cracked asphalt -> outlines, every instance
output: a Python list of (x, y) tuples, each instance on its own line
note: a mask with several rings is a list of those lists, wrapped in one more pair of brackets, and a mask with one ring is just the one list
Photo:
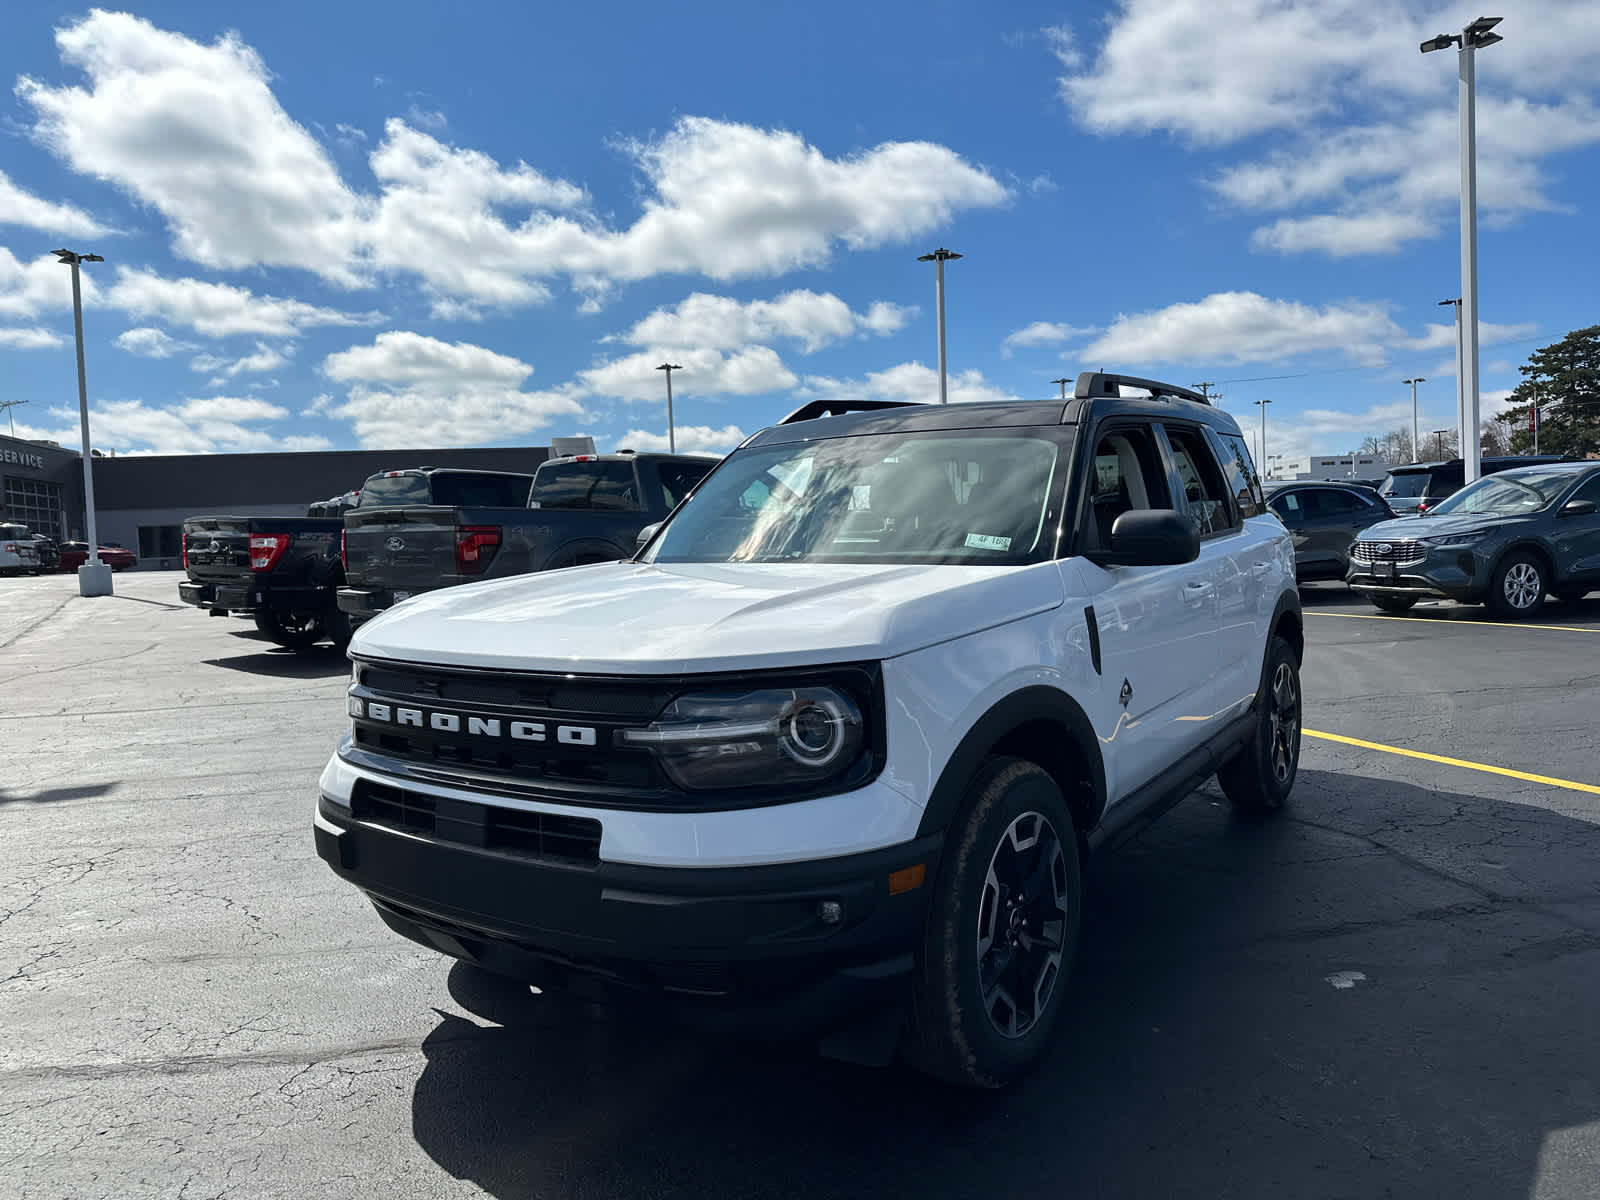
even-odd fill
[[(1040, 1072), (1001, 1095), (952, 1094), (907, 1074), (826, 1063), (801, 1048), (747, 1047), (699, 1039), (492, 985), (393, 935), (313, 855), (309, 825), (315, 778), (342, 725), (346, 663), (332, 651), (297, 657), (258, 639), (252, 626), (178, 606), (175, 574), (119, 574), (113, 599), (78, 599), (73, 578), (0, 579), (0, 1195), (7, 1197), (664, 1197), (935, 1196), (1584, 1198), (1600, 1193), (1600, 796), (1308, 738), (1291, 811), (1260, 824), (1235, 820), (1211, 787), (1195, 794), (1135, 842), (1091, 865), (1084, 936), (1064, 1035)], [(1306, 589), (1308, 728), (1599, 785), (1600, 600), (1549, 607), (1538, 628), (1497, 628), (1476, 609), (1426, 605), (1407, 621), (1380, 620), (1338, 585)]]

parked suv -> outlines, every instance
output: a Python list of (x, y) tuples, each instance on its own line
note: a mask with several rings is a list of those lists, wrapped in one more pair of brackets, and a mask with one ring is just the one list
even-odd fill
[(40, 557), (31, 532), (26, 526), (5, 524), (0, 526), (0, 574), (38, 574), (40, 570)]
[(660, 1009), (733, 1029), (880, 1037), (884, 1059), (903, 1030), (908, 1056), (937, 1078), (997, 1087), (1038, 1060), (1060, 1015), (1080, 923), (1082, 857), (1120, 841), (1215, 773), (1227, 797), (1248, 811), (1281, 806), (1295, 779), (1300, 742), (1301, 619), (1289, 536), (1268, 513), (1235, 421), (1185, 388), (1086, 372), (1068, 402), (853, 407), (818, 401), (752, 438), (715, 468), (633, 559), (438, 590), (363, 624), (352, 643), (351, 726), (322, 773), (314, 823), (318, 854), (369, 897), (388, 926), (425, 946), (542, 987), (644, 993)]
[[(1465, 483), (1464, 463), (1461, 458), (1445, 461), (1411, 464), (1391, 469), (1379, 488), (1380, 494), (1396, 515), (1412, 515), (1429, 509), (1461, 489)], [(1561, 456), (1523, 456), (1485, 456), (1480, 459), (1480, 472), (1483, 476), (1518, 467), (1564, 461)]]
[(1343, 579), (1348, 566), (1348, 548), (1360, 531), (1382, 520), (1392, 519), (1395, 515), (1378, 495), (1369, 487), (1333, 482), (1297, 482), (1267, 486), (1267, 506), (1288, 528), (1295, 548), (1297, 577), (1303, 581), (1322, 579)]
[(1385, 612), (1403, 613), (1424, 597), (1443, 597), (1470, 603), (1485, 603), (1501, 617), (1529, 617), (1542, 607), (1547, 593), (1575, 601), (1600, 585), (1600, 465), (1583, 461), (1556, 462), (1488, 475), (1446, 499), (1420, 517), (1384, 522), (1363, 532), (1352, 547), (1347, 581)]

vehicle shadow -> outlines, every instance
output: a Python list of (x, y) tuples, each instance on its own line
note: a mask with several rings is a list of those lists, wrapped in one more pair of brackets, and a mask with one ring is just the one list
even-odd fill
[(1290, 812), (1265, 822), (1235, 819), (1212, 790), (1196, 794), (1135, 842), (1094, 865), (1075, 980), (1057, 1047), (1038, 1072), (1007, 1092), (974, 1095), (936, 1086), (902, 1069), (874, 1071), (820, 1061), (803, 1049), (721, 1043), (490, 984), (461, 966), (451, 971), (452, 995), (490, 1025), (440, 1012), (413, 1095), (413, 1137), (439, 1167), (500, 1197), (1057, 1196), (1070, 1191), (1101, 1197), (1588, 1196), (1598, 1130), (1562, 1132), (1600, 1119), (1600, 1041), (1593, 997), (1600, 992), (1600, 827), (1538, 808), (1347, 775), (1304, 771)]
[(258, 675), (306, 679), (331, 677), (349, 674), (351, 664), (343, 651), (325, 643), (298, 652), (282, 648), (224, 658), (211, 658), (202, 660), (206, 665)]
[(56, 801), (93, 798), (107, 794), (120, 785), (115, 781), (105, 783), (42, 789), (34, 792), (17, 792), (0, 787), (0, 804), (19, 803), (46, 803)]

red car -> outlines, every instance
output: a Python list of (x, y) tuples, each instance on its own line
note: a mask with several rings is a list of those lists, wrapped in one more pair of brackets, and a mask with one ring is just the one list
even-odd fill
[[(62, 573), (73, 573), (88, 560), (88, 544), (79, 540), (60, 543), (59, 552), (60, 556), (59, 569)], [(117, 546), (100, 546), (98, 552), (99, 560), (117, 572), (136, 566), (137, 556), (125, 548)]]

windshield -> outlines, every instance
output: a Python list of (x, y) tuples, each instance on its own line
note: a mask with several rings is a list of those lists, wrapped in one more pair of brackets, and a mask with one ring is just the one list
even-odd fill
[(1523, 469), (1485, 477), (1459, 491), (1430, 510), (1431, 515), (1476, 514), (1495, 516), (1511, 516), (1531, 513), (1543, 508), (1550, 503), (1574, 482), (1572, 471), (1540, 471), (1536, 469)]
[(1055, 428), (990, 435), (965, 431), (847, 437), (755, 448), (735, 453), (708, 479), (665, 528), (645, 558), (655, 562), (839, 562), (1012, 564), (1031, 561), (1044, 551), (1058, 462), (1066, 452), (1066, 431)]
[(1413, 498), (1425, 495), (1430, 477), (1427, 472), (1409, 472), (1405, 473), (1389, 473), (1379, 490), (1381, 495), (1388, 497), (1402, 497)]

